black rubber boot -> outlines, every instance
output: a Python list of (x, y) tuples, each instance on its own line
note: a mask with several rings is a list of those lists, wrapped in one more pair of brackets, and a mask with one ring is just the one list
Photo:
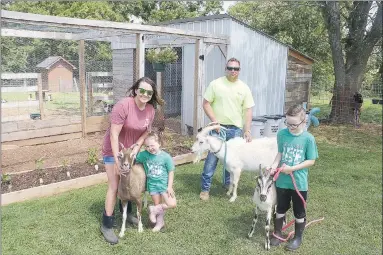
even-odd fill
[(295, 222), (295, 231), (294, 238), (290, 240), (289, 241), (285, 248), (288, 250), (292, 251), (297, 250), (300, 246), (302, 242), (302, 236), (305, 228), (306, 222), (306, 218), (305, 221), (303, 223), (299, 223)]
[[(127, 222), (133, 225), (138, 225), (138, 219), (132, 215), (132, 202), (129, 201), (127, 207)], [(123, 209), (121, 200), (119, 200), (119, 210), (122, 216), (123, 212)]]
[[(280, 217), (282, 218), (275, 218), (274, 221), (274, 234), (278, 236), (279, 237), (284, 238), (282, 234), (282, 229), (285, 219), (285, 217)], [(279, 246), (282, 242), (282, 241), (272, 235), (271, 239), (270, 240), (270, 245), (273, 246)]]
[(117, 244), (118, 242), (118, 238), (114, 232), (113, 230), (114, 220), (114, 216), (107, 216), (104, 211), (102, 220), (102, 224), (100, 229), (106, 241), (111, 244)]

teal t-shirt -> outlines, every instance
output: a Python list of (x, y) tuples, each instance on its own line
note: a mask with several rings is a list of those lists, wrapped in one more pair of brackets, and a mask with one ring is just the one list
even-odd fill
[(147, 190), (150, 192), (159, 192), (161, 193), (166, 191), (168, 186), (168, 180), (169, 172), (174, 170), (175, 167), (173, 161), (172, 157), (167, 153), (161, 150), (158, 154), (152, 154), (145, 150), (137, 154), (136, 159), (137, 163), (142, 163), (144, 167), (147, 179)]
[[(289, 132), (290, 131), (286, 128), (279, 131), (277, 135), (278, 152), (282, 153), (282, 158), (279, 166), (282, 166), (284, 164), (291, 166), (297, 165), (301, 163), (306, 160), (314, 160), (318, 158), (318, 153), (316, 144), (315, 139), (313, 135), (306, 131), (305, 131), (299, 135), (295, 135)], [(299, 191), (308, 191), (308, 168), (303, 169), (294, 171), (293, 174)], [(280, 188), (289, 189), (295, 189), (290, 175), (280, 173), (279, 177), (276, 182), (276, 187)]]

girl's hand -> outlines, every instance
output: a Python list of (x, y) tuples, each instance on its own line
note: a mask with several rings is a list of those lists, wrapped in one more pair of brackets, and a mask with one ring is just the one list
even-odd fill
[(284, 164), (282, 171), (280, 172), (287, 174), (291, 174), (294, 170), (291, 166), (285, 165)]
[(172, 187), (168, 187), (167, 190), (167, 192), (170, 197), (174, 197), (174, 191)]

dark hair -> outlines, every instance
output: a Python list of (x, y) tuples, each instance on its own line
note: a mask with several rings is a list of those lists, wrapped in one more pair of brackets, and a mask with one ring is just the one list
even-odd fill
[(230, 62), (237, 62), (239, 65), (240, 67), (240, 61), (237, 59), (233, 57), (234, 58), (230, 58), (227, 62), (227, 64)]
[(145, 82), (152, 86), (153, 92), (153, 94), (149, 102), (148, 103), (153, 105), (156, 110), (158, 104), (161, 105), (165, 104), (164, 103), (164, 101), (158, 94), (157, 88), (155, 83), (150, 78), (146, 77), (141, 77), (143, 78), (138, 79), (128, 90), (126, 94), (134, 97), (137, 96), (136, 91), (139, 87), (139, 85), (143, 82)]
[(296, 104), (292, 106), (287, 110), (286, 115), (289, 116), (293, 117), (298, 116), (302, 119), (306, 117), (305, 116), (306, 112), (304, 108), (301, 104)]

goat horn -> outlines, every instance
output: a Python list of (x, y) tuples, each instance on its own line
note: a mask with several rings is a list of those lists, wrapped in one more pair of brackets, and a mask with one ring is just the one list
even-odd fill
[(207, 135), (208, 133), (209, 132), (216, 129), (221, 128), (219, 124), (214, 125), (208, 126), (202, 129), (199, 133), (200, 134), (202, 134)]

